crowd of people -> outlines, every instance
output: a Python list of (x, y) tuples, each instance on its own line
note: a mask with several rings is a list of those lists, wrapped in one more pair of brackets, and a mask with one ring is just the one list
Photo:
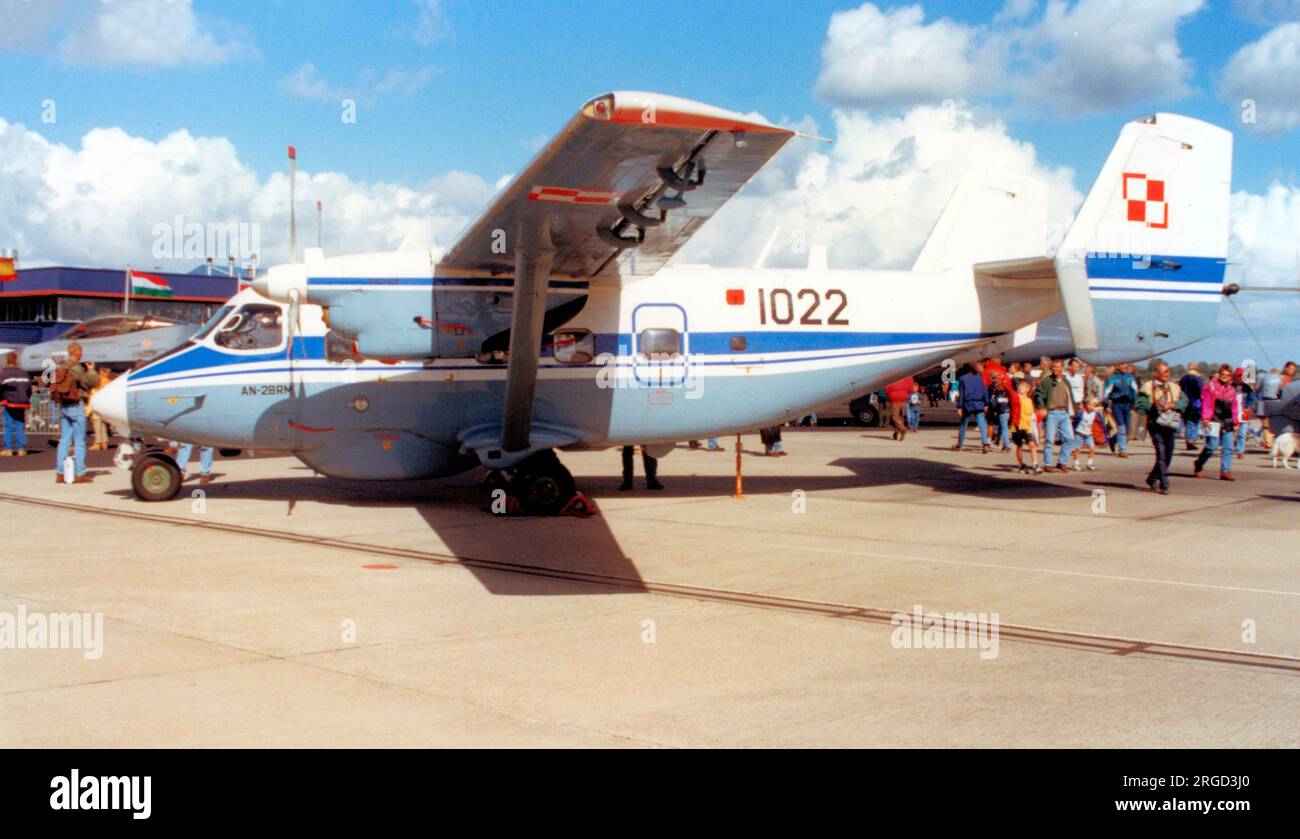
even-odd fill
[[(1233, 459), (1244, 456), (1253, 433), (1264, 446), (1270, 445), (1266, 423), (1255, 424), (1263, 399), (1274, 399), (1296, 376), (1295, 361), (1257, 376), (1253, 385), (1244, 369), (1222, 364), (1207, 381), (1195, 363), (1189, 364), (1185, 374), (1174, 382), (1169, 364), (1155, 361), (1145, 382), (1134, 364), (1116, 365), (1103, 371), (1074, 359), (1042, 358), (1038, 366), (1014, 362), (1005, 367), (995, 358), (974, 362), (965, 373), (952, 379), (949, 396), (958, 410), (959, 422), (955, 451), (964, 450), (972, 419), (979, 433), (982, 454), (999, 445), (1004, 453), (1014, 447), (1017, 464), (1024, 473), (1065, 472), (1096, 469), (1097, 448), (1104, 447), (1119, 458), (1128, 458), (1131, 444), (1150, 438), (1156, 460), (1145, 482), (1153, 492), (1169, 493), (1169, 466), (1180, 434), (1188, 451), (1199, 451), (1192, 474), (1199, 479), (1216, 452), (1219, 456), (1218, 479), (1233, 482)], [(916, 385), (910, 377), (887, 387), (892, 408), (895, 396)]]
[[(48, 396), (59, 431), (55, 465), (56, 483), (93, 483), (86, 464), (86, 452), (109, 449), (112, 431), (106, 420), (90, 409), (90, 399), (116, 377), (111, 371), (83, 359), (83, 347), (74, 341), (66, 349), (67, 359), (47, 375)], [(17, 353), (6, 354), (4, 370), (0, 372), (0, 414), (3, 418), (3, 446), (0, 457), (24, 457), (28, 455), (27, 416), (32, 407), (33, 388), (31, 376), (19, 367)], [(193, 445), (171, 443), (167, 450), (176, 455), (176, 463), (183, 475), (192, 456)], [(203, 484), (210, 481), (215, 450), (201, 446), (199, 479)], [(65, 473), (70, 458), (72, 467), (70, 476)]]

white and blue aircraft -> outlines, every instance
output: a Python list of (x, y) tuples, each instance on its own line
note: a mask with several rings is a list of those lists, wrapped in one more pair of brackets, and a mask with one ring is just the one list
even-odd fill
[[(1224, 282), (1231, 172), (1230, 132), (1194, 119), (1165, 113), (1127, 124), (1062, 243), (1049, 257), (1044, 184), (1019, 176), (974, 172), (955, 191), (911, 271), (734, 269), (665, 265), (678, 249), (796, 133), (751, 116), (660, 94), (617, 92), (590, 100), (449, 249), (333, 257), (309, 250), (303, 262), (276, 266), (231, 300), (184, 346), (113, 382), (94, 398), (94, 411), (137, 432), (220, 447), (288, 450), (321, 474), (354, 479), (395, 480), (450, 475), (481, 465), (507, 480), (525, 511), (554, 513), (572, 497), (575, 484), (554, 450), (641, 444), (658, 454), (678, 441), (742, 432), (787, 421), (965, 353), (994, 353), (1034, 339), (1032, 325), (1064, 311), (1077, 354), (1094, 363), (1141, 360), (1213, 334)], [(181, 479), (165, 454), (137, 461), (133, 486), (147, 501), (174, 497)]]

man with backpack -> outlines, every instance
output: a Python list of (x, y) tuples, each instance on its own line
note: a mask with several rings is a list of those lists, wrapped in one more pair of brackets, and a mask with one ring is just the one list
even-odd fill
[(62, 467), (69, 454), (69, 447), (74, 447), (75, 483), (91, 483), (92, 479), (86, 472), (85, 462), (86, 440), (86, 417), (84, 401), (98, 384), (98, 376), (91, 363), (82, 364), (82, 347), (74, 342), (67, 346), (67, 361), (56, 369), (49, 390), (50, 397), (56, 404), (60, 422), (60, 437), (56, 459), (56, 482), (63, 483)]
[(1132, 411), (1138, 392), (1136, 380), (1124, 366), (1115, 366), (1111, 375), (1106, 379), (1104, 395), (1116, 425), (1116, 438), (1118, 445), (1118, 457), (1127, 459), (1127, 433), (1132, 424)]

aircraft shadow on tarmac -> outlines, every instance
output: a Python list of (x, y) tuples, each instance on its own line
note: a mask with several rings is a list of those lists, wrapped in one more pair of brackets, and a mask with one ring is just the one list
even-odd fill
[[(338, 537), (352, 544), (370, 544), (428, 553), (430, 559), (457, 558), (491, 594), (534, 596), (616, 594), (646, 590), (633, 561), (625, 554), (602, 517), (494, 517), (483, 509), (484, 496), (479, 486), (482, 474), (476, 471), (452, 479), (394, 482), (363, 482), (308, 475), (229, 481), (214, 470), (217, 480), (203, 487), (209, 505), (230, 498), (284, 503), (285, 515), (291, 518), (299, 501), (366, 509), (402, 508), (415, 510), (443, 544), (427, 540), (418, 533), (400, 532), (397, 538)], [(177, 503), (187, 502), (193, 484), (187, 482)], [(134, 495), (128, 490), (115, 490), (109, 494), (130, 498)], [(291, 470), (309, 472), (306, 467), (296, 466)], [(164, 513), (167, 505), (158, 505)]]
[[(283, 502), (286, 515), (292, 517), (295, 504), (306, 501), (357, 508), (410, 508), (417, 512), (443, 545), (428, 541), (415, 532), (375, 544), (456, 557), (492, 595), (537, 596), (615, 594), (647, 590), (632, 558), (626, 555), (603, 517), (493, 517), (484, 511), (478, 471), (450, 479), (383, 483), (349, 481), (307, 474), (249, 480), (218, 479), (203, 487), (209, 503), (220, 503), (222, 498)], [(914, 458), (840, 458), (829, 464), (844, 470), (842, 475), (810, 476), (796, 474), (746, 477), (744, 484), (746, 495), (781, 494), (896, 485), (929, 485), (935, 492), (1001, 499), (1088, 496), (1091, 489), (1057, 482), (1050, 478), (1013, 475), (1015, 480), (977, 473), (966, 467)], [(633, 497), (662, 499), (730, 496), (735, 486), (731, 475), (660, 475), (669, 487), (663, 492), (647, 493), (639, 476)], [(619, 497), (617, 476), (582, 476), (578, 484), (598, 499)], [(187, 483), (177, 504), (186, 502), (193, 484)], [(130, 490), (113, 490), (109, 494), (131, 498)], [(992, 473), (1011, 475), (1007, 470), (981, 467)], [(364, 537), (349, 542), (366, 544)], [(293, 471), (310, 471), (295, 465)]]

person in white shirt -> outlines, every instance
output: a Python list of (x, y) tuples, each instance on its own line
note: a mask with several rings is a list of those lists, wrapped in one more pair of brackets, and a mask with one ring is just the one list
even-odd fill
[(1093, 397), (1087, 399), (1084, 409), (1080, 413), (1075, 427), (1076, 435), (1076, 447), (1073, 451), (1073, 467), (1075, 471), (1080, 471), (1079, 452), (1086, 448), (1087, 456), (1087, 469), (1095, 472), (1094, 456), (1095, 452), (1093, 432), (1094, 424), (1100, 416), (1100, 400)]

